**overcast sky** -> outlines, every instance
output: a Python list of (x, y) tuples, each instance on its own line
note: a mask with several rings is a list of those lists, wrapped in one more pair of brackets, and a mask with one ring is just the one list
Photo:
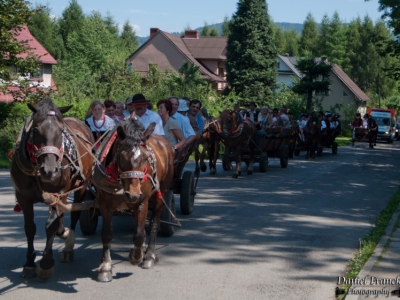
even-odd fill
[[(237, 10), (237, 1), (233, 0), (143, 0), (77, 0), (86, 15), (94, 11), (98, 11), (104, 16), (109, 12), (120, 26), (128, 20), (135, 30), (138, 36), (148, 36), (150, 28), (155, 27), (167, 32), (181, 32), (187, 27), (193, 29), (204, 26), (205, 21), (209, 24), (221, 23), (225, 16), (231, 17)], [(267, 0), (269, 14), (274, 22), (303, 23), (308, 13), (312, 14), (316, 22), (320, 22), (326, 13), (330, 18), (336, 10), (343, 22), (348, 22), (358, 17), (364, 18), (367, 14), (374, 22), (382, 16), (378, 11), (378, 0), (373, 0), (366, 2), (362, 0)], [(71, 0), (36, 0), (35, 4), (49, 5), (53, 14), (60, 17), (63, 11), (69, 4)]]

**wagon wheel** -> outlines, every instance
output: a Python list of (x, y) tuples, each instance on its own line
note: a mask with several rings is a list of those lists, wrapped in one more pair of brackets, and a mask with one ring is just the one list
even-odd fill
[(332, 154), (337, 154), (338, 150), (338, 146), (337, 142), (334, 142), (332, 145)]
[(281, 168), (287, 168), (288, 164), (288, 158), (289, 160), (288, 153), (288, 147), (286, 146), (281, 150), (280, 157), (280, 162)]
[[(99, 217), (96, 209), (95, 208), (91, 208), (87, 210), (82, 210), (80, 213), (80, 217), (79, 222), (81, 231), (83, 235), (93, 235), (96, 231), (98, 223), (98, 217)], [(95, 196), (88, 190), (86, 190), (85, 195), (85, 200), (94, 200)]]
[(262, 153), (259, 158), (259, 170), (261, 173), (265, 173), (267, 170), (268, 162), (268, 158), (267, 154), (263, 153)]
[[(166, 237), (171, 237), (174, 233), (174, 226), (168, 223), (173, 223), (173, 218), (171, 214), (167, 208), (165, 207), (161, 215), (161, 221), (169, 222), (167, 223), (160, 222), (160, 230), (159, 232), (161, 236)], [(170, 209), (175, 216), (175, 212), (176, 214), (175, 201), (174, 194), (172, 190), (168, 190), (166, 197), (164, 200), (166, 204)]]
[(183, 173), (181, 184), (180, 201), (181, 213), (185, 215), (189, 215), (192, 214), (193, 210), (194, 202), (194, 197), (196, 193), (195, 190), (195, 183), (194, 176), (193, 172), (187, 171)]

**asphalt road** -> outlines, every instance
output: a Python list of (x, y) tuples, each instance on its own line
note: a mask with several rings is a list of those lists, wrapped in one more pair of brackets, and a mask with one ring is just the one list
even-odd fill
[[(76, 235), (75, 260), (72, 264), (56, 263), (54, 276), (46, 281), (37, 278), (26, 280), (19, 276), (25, 262), (26, 242), (23, 230), (23, 214), (13, 212), (14, 200), (13, 191), (7, 169), (0, 172), (0, 299), (9, 299), (202, 299), (333, 299), (338, 275), (343, 277), (348, 262), (359, 247), (360, 239), (367, 234), (392, 195), (398, 187), (400, 175), (399, 144), (390, 145), (381, 143), (373, 150), (367, 149), (367, 144), (339, 148), (338, 155), (332, 155), (329, 150), (325, 150), (322, 157), (306, 160), (303, 154), (290, 160), (288, 169), (280, 169), (279, 159), (271, 159), (266, 173), (259, 173), (257, 164), (253, 176), (244, 175), (238, 179), (231, 179), (231, 172), (223, 171), (220, 164), (216, 177), (203, 172), (198, 183), (194, 212), (191, 216), (180, 215), (178, 206), (178, 217), (183, 226), (170, 238), (158, 237), (157, 246), (160, 261), (153, 270), (144, 270), (130, 264), (127, 257), (132, 245), (133, 226), (131, 217), (114, 217), (114, 236), (112, 252), (114, 278), (111, 283), (97, 283), (97, 270), (101, 257), (100, 225), (94, 236), (83, 236), (78, 228)], [(44, 247), (45, 237), (44, 226), (48, 216), (47, 207), (39, 204), (36, 209), (37, 234), (35, 244), (39, 261)], [(56, 259), (64, 244), (57, 238), (54, 244)], [(193, 164), (189, 163), (186, 168), (193, 170)]]

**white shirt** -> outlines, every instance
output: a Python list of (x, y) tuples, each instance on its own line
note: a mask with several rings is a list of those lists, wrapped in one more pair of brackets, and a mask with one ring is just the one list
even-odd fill
[(190, 123), (189, 117), (181, 115), (181, 114), (177, 112), (171, 116), (178, 124), (181, 129), (185, 138), (186, 139), (187, 139), (191, 136), (195, 136), (196, 135)]
[(89, 126), (91, 131), (94, 132), (104, 132), (108, 130), (109, 128), (113, 128), (116, 125), (114, 120), (109, 117), (110, 116), (105, 115), (105, 119), (103, 120), (98, 121), (94, 120), (93, 116), (90, 117), (86, 119), (86, 121)]
[(135, 115), (135, 118), (140, 121), (143, 125), (146, 130), (150, 124), (154, 122), (156, 123), (156, 125), (153, 133), (160, 135), (164, 135), (163, 125), (161, 117), (156, 113), (148, 109), (146, 109), (146, 112), (140, 117), (137, 115)]

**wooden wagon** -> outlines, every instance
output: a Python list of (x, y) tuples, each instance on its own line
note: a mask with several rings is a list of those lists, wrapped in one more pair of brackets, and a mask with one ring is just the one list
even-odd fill
[[(183, 172), (185, 165), (192, 151), (192, 146), (187, 146), (177, 153), (174, 162), (174, 177), (170, 188), (164, 200), (165, 206), (161, 216), (160, 227), (160, 235), (167, 237), (172, 236), (176, 227), (180, 227), (180, 222), (175, 218), (176, 211), (174, 194), (180, 194), (180, 205), (182, 214), (188, 215), (193, 212), (194, 200), (198, 178), (194, 172), (188, 171)], [(97, 182), (104, 182), (104, 186), (108, 186), (111, 192), (115, 194), (123, 194), (123, 189), (119, 179), (115, 180), (109, 180), (110, 175), (106, 174), (106, 167), (102, 158), (104, 150), (106, 146), (102, 143), (96, 155), (98, 160), (102, 164), (94, 164), (93, 180)], [(100, 214), (98, 209), (95, 207), (88, 210), (81, 211), (80, 222), (80, 229), (84, 235), (90, 235), (95, 233), (97, 227)], [(96, 200), (96, 188), (93, 186), (86, 191), (86, 201)], [(120, 211), (115, 213), (117, 215), (127, 215), (132, 216), (131, 211)], [(149, 206), (149, 214), (152, 214), (152, 208)]]

